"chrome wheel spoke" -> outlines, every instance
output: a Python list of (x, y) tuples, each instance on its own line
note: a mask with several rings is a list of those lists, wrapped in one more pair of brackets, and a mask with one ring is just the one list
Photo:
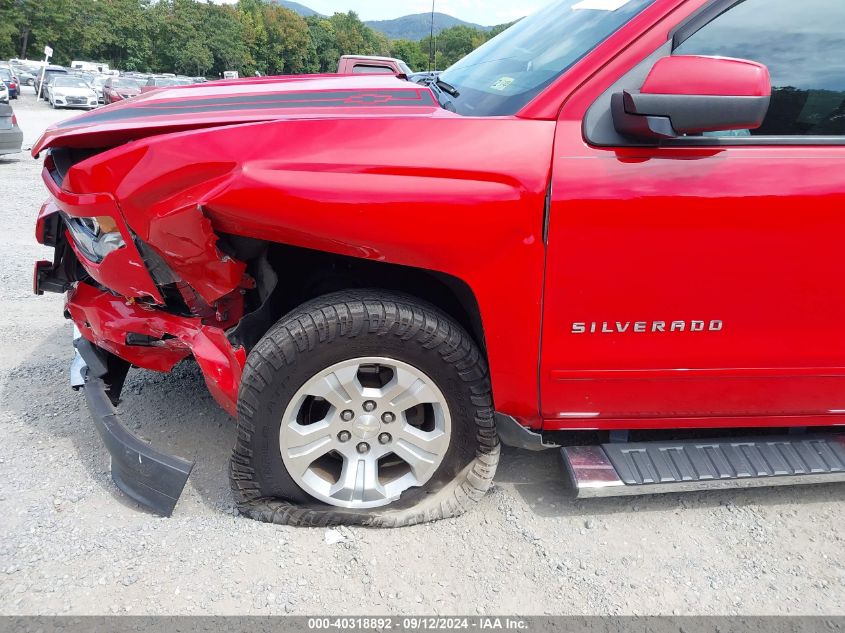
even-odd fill
[(332, 497), (347, 502), (366, 503), (385, 498), (385, 490), (379, 481), (378, 472), (378, 463), (376, 459), (371, 457), (356, 457), (345, 458), (339, 480), (332, 488), (330, 493)]
[(425, 485), (439, 467), (449, 448), (451, 437), (451, 420), (447, 402), (434, 381), (419, 369), (401, 361), (379, 357), (363, 357), (337, 363), (309, 379), (296, 393), (285, 410), (279, 438), (281, 456), (288, 472), (299, 487), (317, 499), (335, 506), (364, 509), (383, 506), (399, 498), (406, 489)]
[(380, 398), (399, 411), (404, 411), (420, 404), (432, 403), (437, 401), (437, 396), (429, 383), (410, 371), (399, 368), (395, 371), (394, 378), (381, 390)]
[(287, 457), (284, 461), (293, 474), (302, 475), (315, 461), (335, 448), (335, 440), (331, 433), (329, 423), (321, 422), (313, 425), (305, 426), (294, 424), (289, 425), (290, 432), (288, 435), (290, 443), (287, 448)]
[(327, 401), (338, 410), (346, 408), (355, 400), (361, 398), (362, 388), (357, 377), (359, 367), (356, 365), (339, 368), (315, 381), (308, 391), (308, 395), (319, 396)]
[(447, 434), (442, 431), (437, 430), (429, 432), (425, 432), (408, 425), (403, 429), (394, 440), (393, 452), (406, 462), (417, 477), (421, 477), (433, 467), (437, 465), (448, 448), (449, 438)]

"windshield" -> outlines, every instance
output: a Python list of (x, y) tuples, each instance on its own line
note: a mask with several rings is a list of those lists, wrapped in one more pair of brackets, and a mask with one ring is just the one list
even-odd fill
[(447, 90), (450, 94), (441, 94), (441, 101), (447, 109), (466, 115), (481, 116), (514, 115), (565, 71), (655, 0), (558, 0), (540, 11), (522, 20), (454, 64), (440, 75), (440, 80), (456, 90)]
[(4, 80), (11, 80), (12, 76), (10, 71), (9, 70), (4, 68), (0, 68), (0, 77)]
[(84, 79), (78, 78), (58, 76), (52, 81), (52, 85), (57, 88), (61, 87), (70, 88), (91, 88)]

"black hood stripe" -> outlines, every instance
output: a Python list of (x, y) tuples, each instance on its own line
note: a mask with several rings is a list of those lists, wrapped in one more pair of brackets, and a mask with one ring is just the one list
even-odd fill
[(293, 108), (345, 107), (435, 107), (437, 103), (429, 90), (354, 90), (295, 92), (253, 95), (236, 95), (229, 97), (219, 97), (147, 103), (142, 102), (113, 109), (104, 109), (59, 123), (58, 128), (77, 127), (81, 124), (92, 124), (148, 117), (215, 112), (230, 112)]

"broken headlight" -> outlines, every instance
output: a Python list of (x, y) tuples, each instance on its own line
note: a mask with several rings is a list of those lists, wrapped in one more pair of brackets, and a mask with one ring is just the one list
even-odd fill
[(76, 245), (86, 258), (95, 263), (99, 263), (110, 253), (125, 246), (125, 242), (114, 219), (109, 216), (103, 216), (84, 218), (66, 216), (64, 219)]

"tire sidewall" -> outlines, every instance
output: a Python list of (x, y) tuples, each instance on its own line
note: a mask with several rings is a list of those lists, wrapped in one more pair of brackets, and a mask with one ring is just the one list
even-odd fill
[[(432, 494), (454, 479), (462, 469), (474, 459), (478, 444), (476, 436), (475, 410), (469, 385), (460, 377), (457, 370), (434, 349), (428, 349), (415, 339), (405, 340), (390, 329), (387, 335), (372, 333), (371, 323), (365, 323), (365, 332), (351, 336), (337, 335), (298, 350), (294, 358), (280, 370), (265, 370), (260, 373), (266, 385), (258, 394), (258, 406), (251, 418), (254, 429), (251, 440), (252, 465), (262, 496), (283, 498), (312, 509), (357, 513), (401, 509), (413, 506), (428, 494)], [(346, 509), (324, 503), (312, 497), (296, 484), (285, 468), (280, 449), (280, 430), (283, 416), (292, 398), (307, 381), (337, 363), (362, 357), (383, 357), (404, 362), (423, 372), (441, 391), (447, 403), (451, 421), (450, 446), (439, 467), (423, 487), (407, 489), (399, 499), (387, 505), (369, 509)], [(277, 327), (296, 331), (297, 325), (296, 318), (283, 320)]]

